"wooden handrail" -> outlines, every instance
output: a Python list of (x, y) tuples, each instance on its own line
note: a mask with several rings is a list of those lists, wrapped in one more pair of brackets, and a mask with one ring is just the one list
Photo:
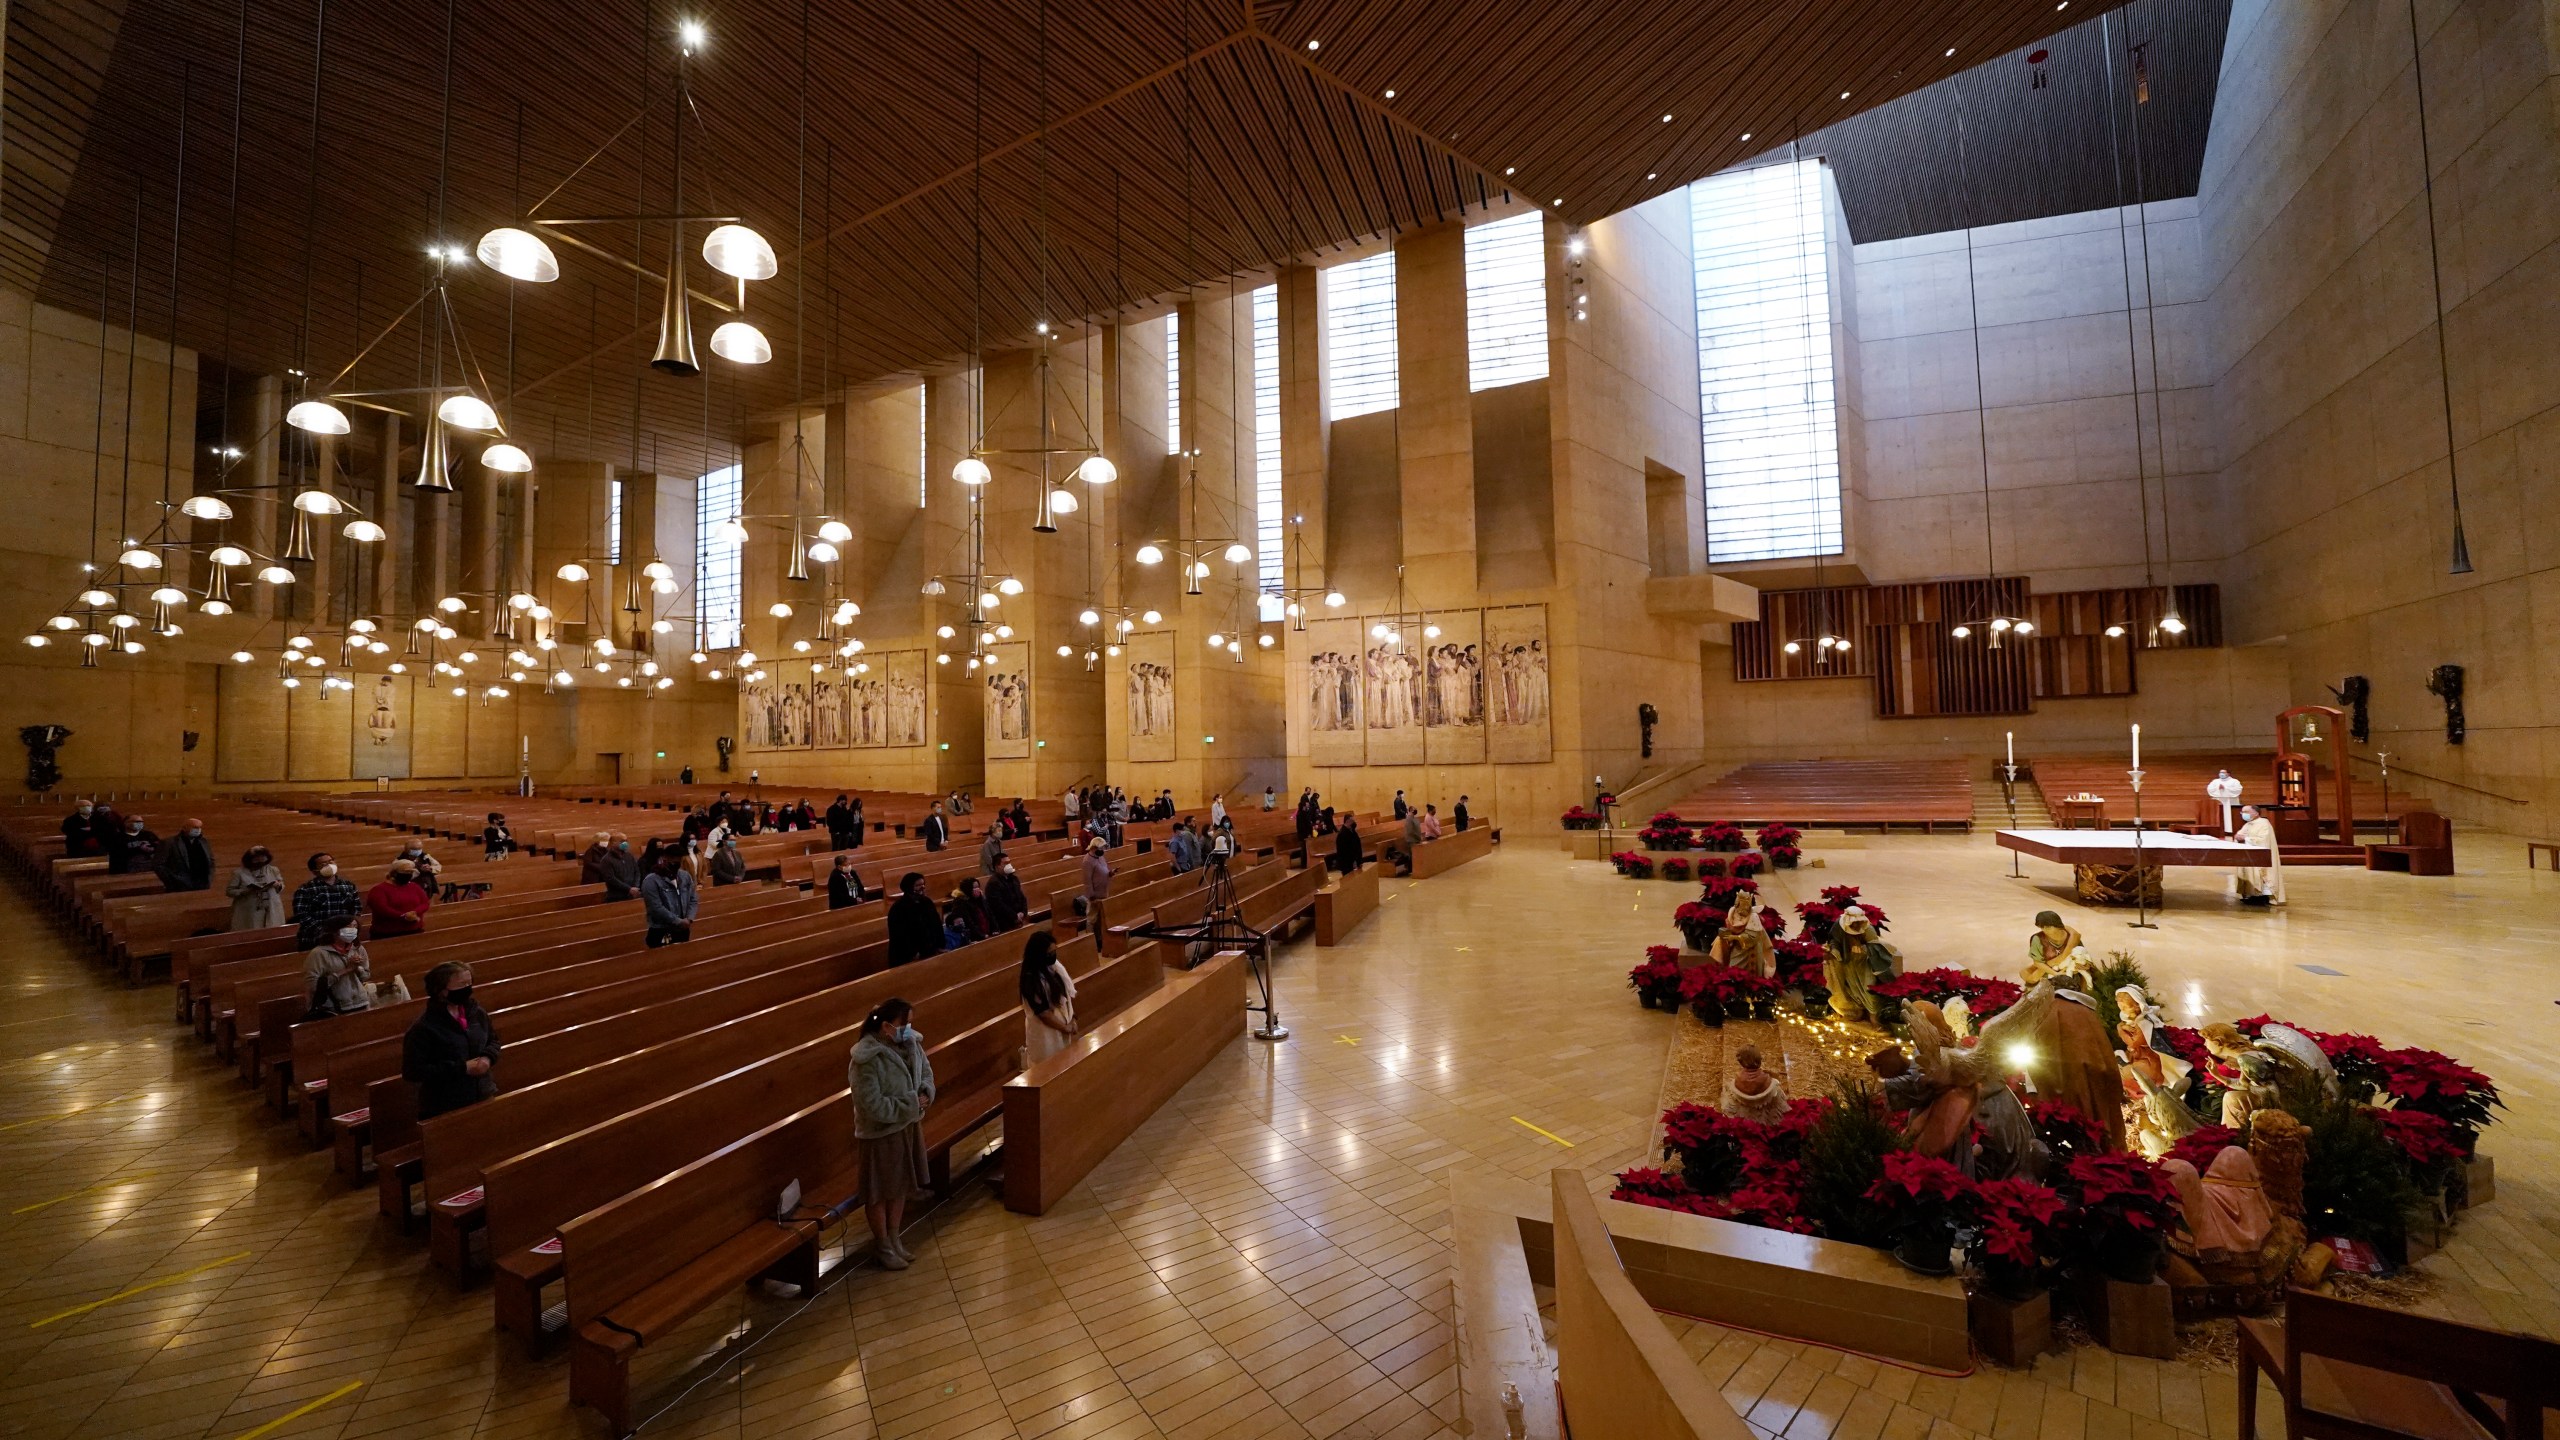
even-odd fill
[[(2531, 805), (2532, 801), (2503, 794), (2405, 767), (2401, 767), (2396, 773), (2414, 777), (2516, 805)], [(2350, 754), (2351, 761), (2365, 764), (2379, 770), (2383, 769), (2379, 762), (2367, 756)]]

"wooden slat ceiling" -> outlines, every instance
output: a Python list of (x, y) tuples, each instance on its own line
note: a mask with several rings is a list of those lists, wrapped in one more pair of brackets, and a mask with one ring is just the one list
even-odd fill
[[(648, 373), (658, 287), (565, 248), (561, 283), (518, 287), (471, 266), (456, 279), (457, 306), (517, 433), (539, 456), (716, 462), (753, 416), (836, 385), (917, 373), (1028, 332), (1033, 322), (1159, 305), (1182, 288), (1487, 208), (1537, 202), (1579, 222), (1601, 217), (1923, 86), (2081, 18), (2042, 0), (1310, 0), (1246, 7), (1232, 0), (794, 0), (721, 0), (681, 11), (672, 0), (458, 0), (453, 23), (452, 129), (442, 228), (435, 227), (446, 6), (427, 0), (340, 0), (328, 8), (316, 202), (307, 192), (315, 0), (19, 0), (9, 8), (0, 208), (0, 275), (63, 308), (94, 314), (103, 283), (119, 316), (135, 261), (143, 274), (138, 325), (254, 371), (334, 370), (417, 292), (429, 239), (463, 246), (554, 186), (650, 98), (649, 119), (563, 188), (545, 214), (624, 214), (667, 207), (674, 21), (696, 14), (711, 32), (691, 77), (705, 129), (687, 131), (687, 206), (742, 213), (775, 241), (785, 272), (750, 296), (776, 361), (752, 370), (709, 359), (708, 382)], [(166, 304), (173, 171), (183, 103), (187, 183), (176, 316)], [(405, 334), (375, 353), (350, 384), (414, 384), (418, 343)], [(807, 250), (797, 244), (795, 147), (807, 15)], [(586, 233), (652, 266), (663, 261), (668, 233), (656, 225)], [(237, 245), (228, 216), (234, 119), (240, 130)], [(235, 58), (247, 74), (245, 104), (232, 107)]]

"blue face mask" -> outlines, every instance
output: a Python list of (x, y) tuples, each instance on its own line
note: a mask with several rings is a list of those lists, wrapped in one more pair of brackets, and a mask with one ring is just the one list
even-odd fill
[(918, 1039), (918, 1033), (911, 1024), (900, 1024), (895, 1033), (895, 1038), (900, 1044), (913, 1043)]

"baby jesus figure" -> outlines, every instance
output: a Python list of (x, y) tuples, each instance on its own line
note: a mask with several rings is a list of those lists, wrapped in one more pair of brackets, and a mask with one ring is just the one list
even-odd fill
[(1762, 1069), (1763, 1058), (1758, 1048), (1745, 1045), (1734, 1053), (1735, 1071), (1724, 1082), (1718, 1108), (1728, 1114), (1766, 1124), (1781, 1120), (1788, 1110), (1789, 1100), (1782, 1083), (1773, 1075)]

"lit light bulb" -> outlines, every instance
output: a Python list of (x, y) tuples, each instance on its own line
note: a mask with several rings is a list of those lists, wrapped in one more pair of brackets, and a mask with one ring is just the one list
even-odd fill
[(777, 257), (771, 244), (751, 227), (735, 222), (718, 225), (704, 237), (702, 252), (705, 262), (721, 273), (740, 280), (759, 281), (773, 278), (778, 272)]
[(1017, 578), (1008, 575), (998, 583), (997, 589), (1003, 596), (1017, 596), (1024, 593), (1025, 585)]
[(962, 485), (975, 487), (988, 484), (992, 477), (991, 470), (983, 461), (974, 456), (966, 456), (954, 464), (952, 478)]
[(1969, 626), (1963, 625), (1957, 625), (1951, 632), (1954, 638), (1961, 639), (1969, 638), (1971, 631)]
[(497, 473), (519, 474), (528, 473), (534, 468), (531, 456), (524, 449), (510, 442), (502, 441), (488, 446), (482, 451), (480, 462), (484, 468)]
[(835, 563), (840, 557), (840, 553), (836, 545), (824, 540), (818, 540), (810, 543), (807, 548), (807, 556), (812, 561), (820, 563)]
[(372, 520), (360, 518), (349, 522), (343, 527), (343, 532), (348, 539), (360, 543), (377, 543), (387, 539), (387, 533), (383, 527)]
[(697, 650), (692, 652), (689, 657), (692, 663), (699, 664), (705, 663), (709, 658), (706, 652)]
[(1054, 514), (1076, 514), (1081, 504), (1071, 490), (1055, 489), (1049, 492), (1050, 508)]
[(715, 330), (710, 342), (711, 351), (722, 358), (741, 365), (760, 365), (770, 362), (773, 353), (770, 342), (759, 328), (745, 319), (726, 321)]
[(555, 572), (558, 579), (573, 583), (586, 582), (590, 577), (589, 569), (575, 560), (560, 565)]
[(448, 397), (438, 405), (437, 415), (445, 423), (461, 429), (480, 431), (494, 429), (499, 422), (495, 410), (476, 395), (465, 392)]
[(1011, 639), (1014, 634), (1013, 628), (1008, 624), (999, 624), (995, 629), (994, 633), (997, 639)]
[(1140, 617), (1141, 621), (1146, 624), (1153, 625), (1161, 622), (1162, 616), (1160, 611), (1153, 609), (1147, 609)]
[(253, 652), (244, 649), (233, 652), (230, 657), (235, 663), (246, 664), (254, 663), (256, 657)]
[(252, 563), (248, 552), (240, 547), (231, 545), (221, 545), (209, 551), (207, 557), (210, 562), (228, 568), (238, 568)]
[(337, 436), (349, 434), (352, 427), (346, 415), (337, 407), (323, 400), (304, 400), (295, 404), (287, 412), (286, 423), (294, 428), (316, 435)]
[(1323, 598), (1323, 603), (1329, 608), (1339, 608), (1347, 604), (1347, 599), (1340, 591), (1328, 591)]
[(1226, 561), (1232, 564), (1243, 564), (1252, 560), (1254, 551), (1240, 540), (1229, 544), (1223, 553)]
[(750, 535), (741, 518), (734, 516), (716, 524), (714, 528), (715, 536), (726, 543), (741, 545), (748, 543)]
[[(1073, 653), (1072, 645), (1062, 644), (1056, 647), (1056, 652), (1059, 657), (1064, 658), (1071, 657)], [(30, 639), (38, 643), (42, 642), (43, 636), (31, 636)]]
[(768, 612), (771, 617), (779, 619), (788, 618), (794, 613), (791, 605), (785, 601), (775, 601), (768, 608)]
[(437, 601), (436, 606), (438, 610), (448, 614), (459, 613), (466, 608), (466, 603), (458, 596), (446, 596)]
[(2183, 634), (2186, 630), (2188, 625), (2173, 611), (2161, 619), (2158, 628), (2172, 634)]
[(950, 639), (955, 637), (956, 632), (953, 626), (946, 624), (938, 627), (935, 633), (938, 638)]
[(1268, 649), (1273, 647), (1276, 643), (1276, 636), (1266, 633), (1258, 636), (1257, 643), (1260, 648)]
[(1205, 578), (1211, 573), (1207, 561), (1195, 561), (1191, 568), (1191, 574), (1196, 577)]
[(1792, 655), (1800, 653), (1801, 647), (1799, 642), (1791, 640), (1784, 643), (1782, 649), (1785, 654)]
[(1423, 632), (1425, 639), (1438, 639), (1442, 632), (1441, 628), (1435, 623), (1428, 623), (1424, 628)]
[(556, 280), (560, 272), (556, 257), (545, 241), (530, 231), (513, 227), (500, 227), (483, 234), (475, 248), (480, 262), (508, 278), (533, 283), (549, 283)]
[(1100, 615), (1095, 609), (1087, 608), (1079, 612), (1078, 621), (1085, 626), (1092, 626), (1100, 623)]
[(827, 519), (817, 528), (820, 538), (833, 544), (841, 545), (849, 542), (853, 537), (853, 532), (847, 524), (838, 519)]
[(1088, 484), (1101, 485), (1115, 482), (1118, 477), (1116, 465), (1104, 456), (1097, 454), (1086, 459), (1077, 467), (1076, 476)]
[(1116, 644), (1106, 646), (1106, 654), (1116, 659), (1121, 654), (1121, 647)]
[(1208, 637), (1208, 643), (1213, 648), (1223, 648), (1225, 641), (1225, 636), (1220, 632), (1212, 632)]
[(997, 608), (1001, 602), (999, 596), (992, 592), (982, 592), (978, 599), (979, 608), (991, 610)]
[(1153, 543), (1141, 544), (1133, 557), (1141, 565), (1157, 565), (1165, 559), (1162, 549)]

